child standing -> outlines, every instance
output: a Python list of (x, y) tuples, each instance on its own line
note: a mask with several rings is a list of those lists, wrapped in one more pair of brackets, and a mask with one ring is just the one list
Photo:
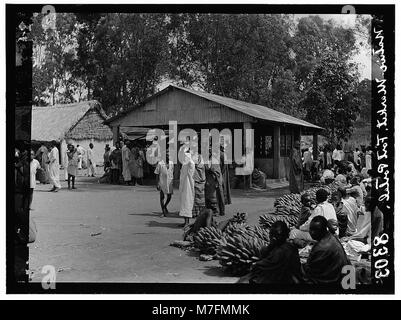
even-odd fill
[[(168, 213), (167, 206), (171, 199), (173, 192), (173, 180), (174, 164), (171, 160), (170, 162), (168, 153), (166, 153), (166, 160), (167, 164), (162, 160), (159, 161), (157, 165), (155, 170), (157, 185), (157, 190), (160, 191), (160, 203), (162, 211), (161, 217), (165, 217)], [(166, 202), (164, 202), (165, 194), (167, 197)]]
[(72, 183), (72, 189), (76, 189), (75, 184), (75, 178), (77, 174), (77, 170), (79, 161), (79, 156), (77, 150), (74, 146), (70, 144), (68, 147), (67, 158), (68, 156), (68, 165), (67, 169), (68, 177), (68, 189), (71, 189), (71, 181)]

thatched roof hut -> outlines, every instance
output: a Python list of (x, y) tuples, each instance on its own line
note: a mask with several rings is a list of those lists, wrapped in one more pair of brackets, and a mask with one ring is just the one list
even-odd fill
[(31, 137), (32, 141), (48, 141), (55, 140), (60, 141), (64, 139), (84, 140), (84, 139), (107, 140), (111, 140), (113, 135), (111, 129), (102, 123), (108, 118), (99, 102), (95, 100), (89, 101), (70, 104), (59, 105), (48, 107), (32, 107), (32, 122)]
[(31, 140), (34, 144), (40, 142), (47, 142), (55, 140), (60, 143), (61, 163), (63, 161), (67, 143), (71, 141), (75, 145), (80, 144), (86, 149), (91, 141), (94, 145), (95, 160), (98, 163), (102, 162), (103, 151), (105, 144), (111, 144), (113, 136), (112, 130), (104, 122), (108, 118), (98, 101), (93, 100), (77, 103), (51, 106), (45, 107), (32, 107)]

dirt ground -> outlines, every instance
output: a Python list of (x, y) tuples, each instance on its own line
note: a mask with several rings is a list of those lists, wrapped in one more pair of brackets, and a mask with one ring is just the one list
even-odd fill
[[(217, 261), (202, 262), (195, 255), (169, 245), (173, 240), (182, 240), (182, 230), (178, 225), (184, 221), (178, 215), (179, 205), (177, 189), (169, 206), (170, 217), (160, 218), (159, 195), (154, 186), (117, 186), (97, 183), (99, 178), (77, 177), (77, 190), (67, 190), (65, 181), (62, 182), (63, 189), (56, 193), (48, 192), (50, 185), (37, 185), (34, 195), (31, 214), (37, 224), (38, 234), (36, 242), (30, 244), (30, 270), (32, 281), (41, 281), (43, 265), (53, 265), (57, 271), (56, 282), (116, 282), (229, 283), (236, 282), (237, 278), (228, 276), (223, 273)], [(227, 207), (226, 219), (238, 212), (248, 212), (248, 224), (257, 224), (259, 216), (271, 209), (275, 198), (289, 190), (282, 189), (273, 191), (255, 191), (233, 190), (232, 204)]]

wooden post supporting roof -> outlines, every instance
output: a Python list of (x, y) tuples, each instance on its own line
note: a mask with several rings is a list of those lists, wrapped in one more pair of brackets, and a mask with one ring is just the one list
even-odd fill
[(277, 179), (279, 178), (280, 168), (280, 159), (281, 161), (280, 154), (280, 125), (276, 125), (274, 126), (273, 145), (273, 150), (274, 148), (273, 155), (273, 176), (276, 180)]

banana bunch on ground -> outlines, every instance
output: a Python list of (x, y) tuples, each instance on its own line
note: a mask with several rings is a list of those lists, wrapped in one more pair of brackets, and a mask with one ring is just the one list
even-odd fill
[(268, 241), (255, 236), (260, 232), (263, 237), (266, 238), (266, 233), (261, 230), (254, 228), (241, 230), (239, 233), (232, 235), (227, 234), (224, 241), (217, 249), (217, 257), (220, 263), (229, 274), (237, 276), (241, 276), (249, 272), (253, 263), (260, 260), (262, 248), (268, 245)]
[(221, 230), (214, 227), (205, 227), (207, 228), (202, 228), (194, 237), (194, 246), (199, 249), (203, 253), (207, 254), (214, 255), (216, 251), (216, 249), (224, 240), (224, 236), (222, 231)]
[(229, 235), (232, 236), (239, 233), (243, 234), (246, 230), (251, 229), (251, 226), (244, 222), (239, 223), (235, 222), (231, 223), (229, 223), (227, 227), (224, 229), (223, 234), (225, 236)]
[(298, 221), (298, 216), (294, 215), (279, 215), (275, 213), (266, 213), (268, 214), (264, 214), (259, 217), (259, 225), (264, 229), (270, 229), (273, 223), (277, 221), (282, 221), (286, 223), (289, 228), (290, 228), (296, 225)]
[(319, 185), (308, 189), (304, 191), (300, 194), (286, 194), (281, 197), (277, 198), (274, 203), (275, 210), (274, 214), (279, 215), (294, 215), (299, 216), (302, 206), (301, 199), (301, 195), (308, 194), (311, 198), (313, 204), (316, 204), (316, 191), (322, 188), (326, 190), (329, 194), (328, 200), (330, 198), (332, 193), (338, 190), (339, 184), (338, 182), (333, 182), (328, 185)]
[(235, 223), (241, 223), (246, 222), (247, 218), (247, 213), (239, 213), (239, 212), (233, 216), (230, 220), (230, 222)]
[(275, 214), (282, 215), (299, 215), (302, 206), (301, 201), (301, 196), (300, 194), (296, 194), (290, 193), (292, 194), (287, 194), (282, 196), (282, 197), (276, 199), (274, 204), (275, 208)]

